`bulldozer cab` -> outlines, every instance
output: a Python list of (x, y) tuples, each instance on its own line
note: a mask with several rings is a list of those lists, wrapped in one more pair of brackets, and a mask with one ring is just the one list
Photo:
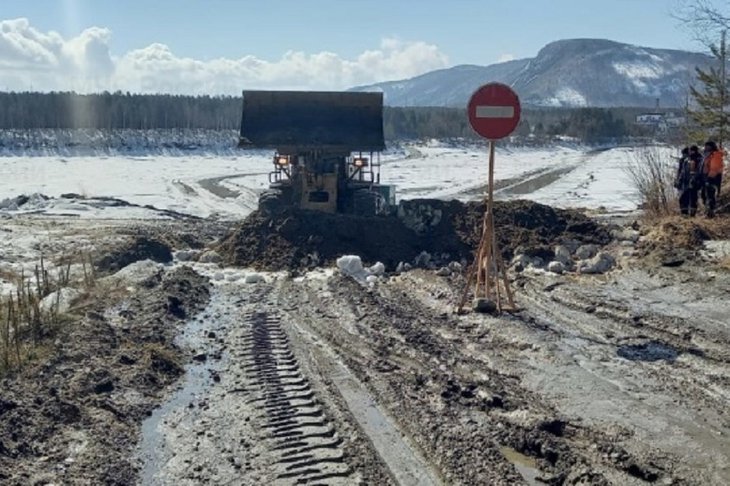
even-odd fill
[(274, 170), (269, 174), (270, 190), (259, 200), (268, 204), (276, 197), (279, 206), (334, 212), (359, 212), (365, 206), (375, 212), (392, 199), (390, 186), (380, 186), (379, 155), (384, 146), (382, 119), (383, 99), (381, 93), (262, 91), (243, 91), (243, 110), (239, 147), (268, 148), (276, 150), (274, 157)]

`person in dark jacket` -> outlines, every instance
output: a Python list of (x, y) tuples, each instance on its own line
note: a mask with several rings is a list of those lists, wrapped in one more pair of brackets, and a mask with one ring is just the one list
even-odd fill
[(682, 215), (691, 216), (695, 216), (697, 209), (698, 192), (700, 185), (700, 181), (698, 175), (702, 157), (696, 145), (691, 147), (685, 147), (680, 158), (674, 185), (680, 193), (679, 197), (680, 211)]

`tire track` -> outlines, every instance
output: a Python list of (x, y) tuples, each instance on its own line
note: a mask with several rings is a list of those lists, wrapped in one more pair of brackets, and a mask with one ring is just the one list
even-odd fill
[(335, 426), (324, 413), (308, 379), (302, 374), (299, 364), (290, 347), (289, 340), (281, 326), (279, 317), (265, 312), (253, 312), (246, 317), (247, 323), (250, 327), (244, 339), (243, 360), (242, 366), (249, 379), (250, 402), (260, 414), (263, 425), (263, 438), (269, 445), (274, 454), (274, 474), (279, 484), (312, 484), (325, 482), (329, 484), (351, 484), (352, 468), (347, 462), (342, 438), (338, 436)]

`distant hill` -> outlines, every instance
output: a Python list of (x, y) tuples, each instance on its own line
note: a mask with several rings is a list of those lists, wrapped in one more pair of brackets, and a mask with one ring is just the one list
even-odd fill
[(499, 81), (514, 87), (525, 105), (578, 107), (582, 106), (605, 107), (636, 106), (654, 107), (658, 98), (662, 107), (677, 107), (685, 104), (689, 83), (694, 79), (695, 66), (707, 66), (711, 59), (707, 54), (685, 51), (648, 48), (601, 39), (573, 39), (553, 42), (541, 49), (536, 57), (483, 66), (465, 65), (434, 71), (406, 80), (386, 82), (351, 88), (355, 91), (383, 91), (386, 104), (393, 106), (464, 106), (472, 92), (487, 81)]

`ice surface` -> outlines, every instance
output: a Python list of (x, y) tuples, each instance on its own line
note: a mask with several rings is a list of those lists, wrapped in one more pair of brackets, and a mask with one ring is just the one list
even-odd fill
[[(151, 156), (76, 156), (0, 157), (0, 215), (35, 214), (76, 217), (84, 219), (144, 219), (173, 217), (168, 211), (201, 217), (241, 219), (256, 208), (259, 193), (268, 186), (272, 151), (251, 151), (233, 155)], [(633, 157), (631, 147), (598, 151), (567, 145), (541, 148), (497, 148), (495, 165), (496, 198), (504, 199), (524, 198), (563, 207), (603, 208), (616, 211), (633, 210), (638, 202), (624, 169)], [(433, 141), (426, 143), (397, 146), (382, 156), (381, 183), (397, 185), (398, 199), (435, 198), (469, 200), (483, 198), (487, 182), (487, 144), (445, 143)], [(19, 206), (17, 198), (20, 194), (31, 195), (31, 199)]]

